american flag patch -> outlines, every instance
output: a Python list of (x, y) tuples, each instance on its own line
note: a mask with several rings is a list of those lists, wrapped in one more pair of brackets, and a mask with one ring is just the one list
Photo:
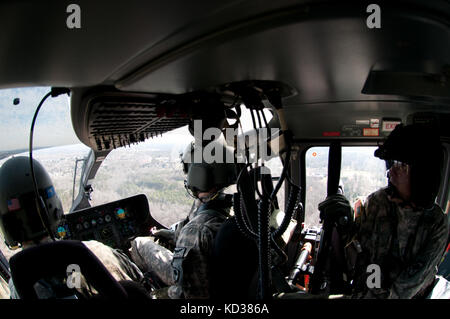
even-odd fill
[(14, 198), (7, 200), (8, 211), (12, 211), (19, 210), (21, 208), (19, 200), (17, 198)]

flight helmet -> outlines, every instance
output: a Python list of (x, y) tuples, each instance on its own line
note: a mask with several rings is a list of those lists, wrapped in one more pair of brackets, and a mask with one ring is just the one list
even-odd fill
[(382, 145), (375, 151), (374, 155), (379, 158), (385, 160), (387, 168), (390, 168), (392, 161), (398, 161), (410, 165), (411, 183), (411, 201), (419, 206), (427, 208), (434, 204), (439, 189), (441, 178), (441, 170), (443, 158), (443, 153), (438, 132), (434, 128), (420, 124), (407, 125), (399, 124), (395, 128), (390, 134)]
[(193, 142), (188, 145), (182, 157), (183, 170), (186, 175), (185, 185), (195, 196), (200, 192), (206, 192), (215, 188), (217, 191), (233, 184), (236, 182), (236, 177), (233, 148), (227, 146), (223, 140), (218, 139), (212, 141), (204, 146), (199, 145)]
[(37, 206), (39, 202), (36, 198), (33, 186), (29, 157), (17, 156), (6, 161), (0, 168), (0, 226), (4, 236), (5, 242), (9, 248), (14, 249), (18, 247), (25, 241), (32, 241), (36, 243), (48, 235), (43, 223), (44, 222), (55, 235), (57, 226), (63, 215), (62, 203), (56, 193), (50, 176), (44, 168), (37, 160), (33, 159), (34, 170), (39, 193), (47, 209), (40, 209), (42, 216), (42, 221), (39, 215)]

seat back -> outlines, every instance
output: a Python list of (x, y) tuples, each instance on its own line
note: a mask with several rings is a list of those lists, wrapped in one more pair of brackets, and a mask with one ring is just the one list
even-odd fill
[(68, 266), (73, 264), (78, 265), (81, 273), (90, 285), (98, 291), (101, 298), (120, 299), (125, 299), (128, 297), (126, 292), (123, 288), (114, 278), (100, 261), (82, 242), (78, 241), (66, 240), (68, 241), (59, 241), (43, 244), (25, 249), (11, 257), (10, 262), (11, 273), (14, 284), (18, 294), (21, 299), (39, 299), (34, 289), (34, 285), (39, 279), (55, 277), (62, 278), (67, 276), (66, 272)]
[(251, 289), (253, 280), (258, 269), (258, 253), (256, 243), (252, 240), (244, 236), (239, 230), (234, 217), (231, 217), (223, 223), (218, 232), (215, 238), (213, 248), (211, 274), (211, 299), (248, 299), (255, 296), (256, 292)]

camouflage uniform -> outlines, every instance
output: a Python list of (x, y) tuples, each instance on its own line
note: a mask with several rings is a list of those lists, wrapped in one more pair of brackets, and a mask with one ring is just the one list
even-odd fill
[(10, 297), (10, 290), (7, 282), (0, 276), (0, 299), (9, 299)]
[[(83, 243), (101, 262), (114, 278), (117, 281), (128, 281), (141, 282), (144, 277), (142, 271), (124, 253), (116, 249), (114, 249), (102, 243), (95, 240), (91, 240), (89, 241), (83, 241)], [(94, 288), (89, 286), (83, 276), (82, 276), (80, 293), (87, 297), (89, 297), (98, 293)]]
[[(102, 263), (105, 267), (117, 281), (124, 281), (122, 280), (139, 282), (143, 279), (143, 275), (141, 271), (125, 254), (102, 243), (94, 240), (83, 241), (83, 243)], [(38, 285), (35, 285), (35, 289), (39, 297), (43, 299), (56, 297), (50, 287), (57, 281), (53, 278), (51, 278)], [(81, 276), (81, 283), (80, 281), (81, 288), (77, 289), (84, 297), (90, 297), (99, 293), (96, 290), (88, 284), (83, 276)], [(11, 277), (9, 284), (9, 288), (11, 292), (11, 299), (19, 299), (18, 295)]]
[(143, 275), (140, 269), (125, 254), (118, 250), (110, 247), (100, 242), (93, 240), (88, 241), (83, 241), (83, 244), (91, 250), (102, 263), (105, 267), (112, 275), (117, 281), (127, 280), (128, 281), (134, 281), (138, 282), (143, 279)]
[[(356, 233), (351, 243), (347, 245), (346, 250), (347, 258), (354, 267), (354, 291), (353, 298), (411, 298), (422, 293), (433, 281), (437, 272), (437, 266), (443, 254), (446, 243), (448, 230), (447, 218), (436, 203), (430, 210), (408, 208), (403, 205), (392, 200), (385, 187), (369, 196), (361, 210), (361, 214), (355, 218)], [(368, 288), (367, 281), (369, 274), (366, 267), (371, 264), (380, 265), (381, 275), (381, 288)], [(351, 261), (351, 256), (356, 256), (356, 261)]]
[(190, 299), (197, 298), (209, 298), (209, 270), (210, 260), (214, 239), (220, 227), (227, 217), (230, 209), (221, 207), (220, 201), (212, 201), (201, 205), (189, 218), (189, 222), (175, 231), (175, 238), (176, 246), (173, 253), (169, 250), (156, 244), (151, 238), (136, 238), (132, 243), (131, 256), (136, 263), (148, 271), (152, 271), (166, 284), (171, 286), (168, 291), (168, 296), (173, 299), (182, 298)]
[(131, 243), (130, 253), (133, 260), (140, 268), (146, 272), (151, 272), (158, 276), (158, 278), (162, 280), (165, 285), (174, 285), (173, 275), (173, 271), (170, 265), (173, 258), (173, 252), (166, 248), (154, 242), (154, 238), (150, 237), (136, 237)]

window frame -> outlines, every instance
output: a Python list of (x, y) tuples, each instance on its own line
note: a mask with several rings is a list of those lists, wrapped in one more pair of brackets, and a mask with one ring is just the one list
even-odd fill
[[(328, 140), (296, 140), (293, 144), (293, 149), (291, 161), (291, 175), (294, 182), (301, 187), (301, 200), (305, 211), (306, 208), (306, 154), (310, 148), (317, 147), (329, 147), (331, 142), (336, 140), (326, 139)], [(436, 201), (445, 212), (447, 203), (450, 199), (450, 143), (446, 142), (442, 142), (443, 146), (444, 158), (442, 170), (442, 177), (439, 192)], [(353, 146), (354, 147), (377, 147), (383, 141), (380, 139), (373, 139), (371, 140), (339, 140), (341, 143), (341, 147)], [(300, 222), (304, 222), (305, 213), (303, 216), (303, 220)], [(450, 215), (447, 216), (450, 223)]]
[[(301, 222), (304, 222), (306, 210), (306, 154), (310, 148), (324, 146), (329, 147), (331, 142), (337, 139), (325, 139), (323, 140), (295, 140), (292, 146), (291, 166), (290, 167), (293, 182), (301, 187), (301, 203), (302, 201), (304, 211)], [(338, 139), (341, 143), (341, 147), (353, 146), (358, 147), (378, 147), (382, 139), (358, 140), (346, 140)]]

